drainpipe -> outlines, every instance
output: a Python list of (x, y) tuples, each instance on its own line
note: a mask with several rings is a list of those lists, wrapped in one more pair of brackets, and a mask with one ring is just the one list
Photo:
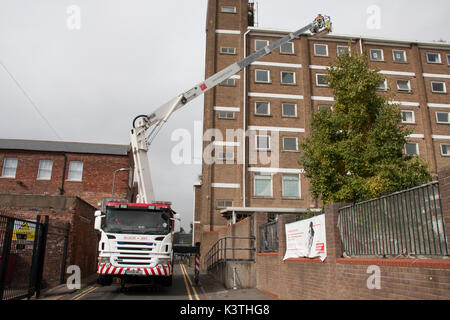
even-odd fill
[[(243, 141), (243, 153), (242, 158), (243, 156), (242, 183), (242, 192), (243, 202), (242, 202), (244, 209), (246, 206), (246, 112), (247, 90), (247, 67), (245, 67), (244, 70), (244, 78), (242, 83), (244, 88), (243, 105), (242, 116), (243, 114), (243, 128), (244, 132)], [(247, 55), (247, 44), (246, 40), (247, 36), (250, 31), (249, 28), (244, 34), (244, 59)]]
[(63, 154), (64, 158), (64, 162), (62, 172), (62, 176), (61, 187), (59, 188), (60, 194), (61, 195), (63, 195), (65, 193), (64, 186), (65, 179), (65, 175), (67, 160), (67, 156), (65, 152)]

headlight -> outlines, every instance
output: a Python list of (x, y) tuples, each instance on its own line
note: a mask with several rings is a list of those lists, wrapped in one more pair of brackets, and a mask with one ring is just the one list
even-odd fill
[(99, 263), (110, 263), (110, 257), (99, 257), (98, 260)]

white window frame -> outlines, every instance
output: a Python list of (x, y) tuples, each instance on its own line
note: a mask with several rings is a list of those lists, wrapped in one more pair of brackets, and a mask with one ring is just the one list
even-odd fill
[[(37, 176), (37, 180), (51, 180), (52, 174), (53, 164), (53, 160), (45, 159), (43, 159), (39, 161), (39, 164)], [(50, 168), (46, 168), (43, 164), (47, 164), (50, 163)]]
[[(446, 157), (450, 156), (450, 143), (441, 143), (440, 146), (441, 151), (441, 155)], [(443, 147), (444, 145), (447, 146), (448, 152), (449, 152), (448, 154), (444, 154), (443, 151)]]
[[(297, 199), (301, 198), (301, 182), (300, 175), (298, 174), (282, 174), (282, 196), (283, 198), (292, 199)], [(298, 183), (298, 194), (295, 196), (285, 195), (285, 186), (284, 182), (286, 181), (297, 181)], [(293, 178), (293, 176), (296, 176), (296, 178)]]
[[(419, 147), (418, 143), (412, 142), (407, 142), (404, 147), (405, 153), (407, 155), (414, 156), (418, 156), (419, 154)], [(414, 154), (408, 154), (406, 149), (406, 145), (408, 144), (412, 145), (413, 143), (416, 147), (416, 152), (418, 153)]]
[(324, 77), (328, 76), (327, 74), (323, 74), (317, 73), (316, 76), (316, 86), (321, 87), (329, 87), (329, 86), (328, 82), (327, 84), (319, 84), (319, 76), (326, 76)]
[(235, 158), (234, 152), (232, 151), (218, 151), (217, 153), (216, 160), (223, 161), (225, 161), (225, 163), (232, 162), (234, 162)]
[[(231, 200), (216, 200), (216, 208), (221, 209), (229, 207), (232, 207), (233, 205), (233, 201)], [(226, 205), (228, 201), (230, 203), (232, 204), (229, 206)]]
[[(298, 152), (298, 137), (291, 137), (285, 136), (287, 137), (282, 137), (282, 143), (283, 151), (290, 152)], [(285, 139), (295, 139), (295, 150), (286, 149), (285, 146)]]
[[(1, 178), (8, 178), (15, 179), (16, 177), (18, 165), (18, 158), (15, 158), (5, 157), (3, 161), (2, 174)], [(6, 170), (4, 169), (13, 170), (14, 170), (14, 175), (6, 175)], [(11, 166), (11, 164), (8, 164), (7, 166), (7, 162), (13, 162), (15, 166)]]
[[(432, 52), (428, 52), (427, 51), (426, 56), (427, 63), (432, 64), (441, 64), (442, 62), (441, 55), (440, 53)], [(433, 54), (437, 55), (438, 59), (438, 61), (434, 62), (435, 61), (430, 61), (429, 58), (429, 54)]]
[[(314, 44), (314, 56), (323, 57), (328, 57), (329, 55), (328, 45), (326, 44)], [(317, 49), (315, 49), (319, 46), (321, 46), (326, 48), (326, 55), (317, 53)]]
[(220, 85), (223, 86), (232, 87), (236, 86), (236, 80), (234, 79), (229, 79), (231, 78), (227, 79), (221, 82)]
[[(447, 93), (446, 85), (445, 81), (432, 81), (430, 82), (431, 86), (431, 89), (432, 93)], [(434, 83), (438, 83), (443, 84), (443, 91), (438, 91), (434, 90), (433, 85)]]
[[(229, 120), (234, 120), (235, 118), (235, 112), (229, 111), (217, 111), (218, 115), (218, 119)], [(232, 117), (228, 117), (228, 115), (232, 115)]]
[[(437, 111), (436, 113), (435, 111), (436, 121), (439, 124), (450, 124), (450, 116), (450, 112)], [(447, 114), (448, 115), (448, 119), (449, 121), (445, 122), (439, 121), (438, 116), (439, 113)]]
[[(269, 83), (269, 84), (271, 83), (270, 70), (259, 69), (255, 69), (255, 83), (267, 83), (265, 84)], [(257, 76), (258, 72), (262, 72), (262, 71), (267, 73), (267, 75), (268, 81), (261, 81), (256, 78), (258, 78)]]
[[(393, 57), (393, 61), (397, 63), (407, 63), (407, 58), (406, 51), (404, 50), (393, 49), (392, 52)], [(396, 60), (396, 58), (395, 53), (397, 52), (402, 52), (403, 54), (404, 61), (400, 61)]]
[[(411, 82), (410, 80), (398, 79), (397, 81), (396, 79), (397, 89), (400, 92), (412, 92), (411, 86)], [(408, 88), (406, 89), (401, 89), (399, 86), (399, 81), (406, 81), (407, 83)]]
[[(281, 71), (280, 74), (280, 83), (284, 85), (296, 85), (296, 73), (293, 71)], [(291, 73), (293, 76), (293, 83), (287, 83), (283, 82), (283, 73)]]
[[(297, 104), (291, 103), (282, 103), (282, 117), (287, 117), (296, 118), (297, 116)], [(294, 106), (295, 115), (286, 115), (284, 112), (284, 107), (285, 105), (289, 105)]]
[(351, 50), (349, 46), (346, 46), (338, 45), (336, 51), (336, 55), (338, 56), (344, 53), (339, 53), (339, 49), (345, 48), (346, 50), (347, 48), (347, 52), (351, 57)]
[(232, 47), (221, 47), (220, 49), (220, 53), (222, 54), (235, 55), (236, 53), (236, 48)]
[(221, 6), (221, 13), (233, 13), (233, 14), (237, 13), (236, 8), (235, 6)]
[[(254, 40), (255, 52), (256, 52), (269, 45), (269, 41), (267, 40), (256, 39)], [(265, 44), (265, 45), (258, 49), (258, 44), (256, 43), (261, 42), (261, 43), (264, 42)]]
[[(258, 151), (270, 151), (271, 149), (271, 137), (268, 135), (256, 135), (255, 138), (255, 150)], [(262, 137), (267, 138), (267, 143), (268, 147), (266, 148), (264, 148), (258, 147), (258, 138), (264, 138)]]
[(387, 91), (388, 89), (387, 79), (384, 79), (383, 84), (383, 88), (381, 85), (377, 87), (377, 90), (380, 91)]
[[(370, 49), (370, 60), (372, 61), (376, 61), (381, 62), (379, 61), (384, 61), (384, 50), (382, 49), (372, 49), (374, 48)], [(374, 59), (372, 55), (373, 50), (374, 51), (379, 51), (381, 54), (381, 59)]]
[[(83, 161), (70, 161), (69, 164), (68, 179), (66, 180), (71, 181), (82, 181), (83, 177), (83, 173), (84, 165)], [(81, 163), (81, 170), (75, 170), (73, 169), (75, 168), (71, 168), (73, 163)], [(74, 177), (76, 178), (70, 176), (78, 172), (79, 171), (80, 171), (80, 178)]]
[[(273, 175), (270, 173), (261, 173), (255, 172), (253, 178), (253, 187), (254, 191), (253, 193), (254, 197), (273, 197)], [(260, 195), (256, 194), (256, 180), (270, 180), (270, 195)]]
[(333, 107), (330, 105), (318, 105), (317, 110), (320, 111), (326, 109), (333, 111)]
[[(415, 124), (415, 115), (414, 111), (410, 110), (401, 110), (402, 115), (402, 119), (401, 122), (407, 124)], [(403, 113), (408, 113), (412, 114), (412, 120), (410, 121), (404, 121), (403, 118)]]
[[(266, 101), (256, 101), (254, 105), (255, 107), (255, 111), (254, 109), (255, 115), (262, 116), (270, 116), (271, 113), (269, 112), (271, 111), (270, 106), (270, 102)], [(257, 104), (267, 104), (267, 112), (266, 114), (262, 113), (258, 113)]]
[[(292, 42), (288, 42), (284, 43), (284, 44), (280, 46), (280, 53), (283, 54), (294, 54), (295, 52), (294, 47), (294, 43)], [(288, 45), (288, 44), (291, 45), (291, 50), (289, 51), (283, 51), (283, 46)]]

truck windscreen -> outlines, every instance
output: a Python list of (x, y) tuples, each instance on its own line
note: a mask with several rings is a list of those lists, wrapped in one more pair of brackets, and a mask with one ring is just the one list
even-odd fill
[(113, 209), (107, 208), (105, 223), (103, 226), (103, 231), (111, 233), (134, 234), (150, 234), (165, 235), (170, 232), (170, 213), (166, 211), (160, 211), (134, 210), (126, 209), (128, 210)]

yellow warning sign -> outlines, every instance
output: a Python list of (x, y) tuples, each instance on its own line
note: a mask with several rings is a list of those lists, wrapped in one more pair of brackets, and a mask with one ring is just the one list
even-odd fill
[(20, 226), (15, 224), (13, 232), (13, 240), (25, 240), (34, 241), (35, 237), (35, 226), (30, 227), (28, 223), (27, 222), (23, 222)]

